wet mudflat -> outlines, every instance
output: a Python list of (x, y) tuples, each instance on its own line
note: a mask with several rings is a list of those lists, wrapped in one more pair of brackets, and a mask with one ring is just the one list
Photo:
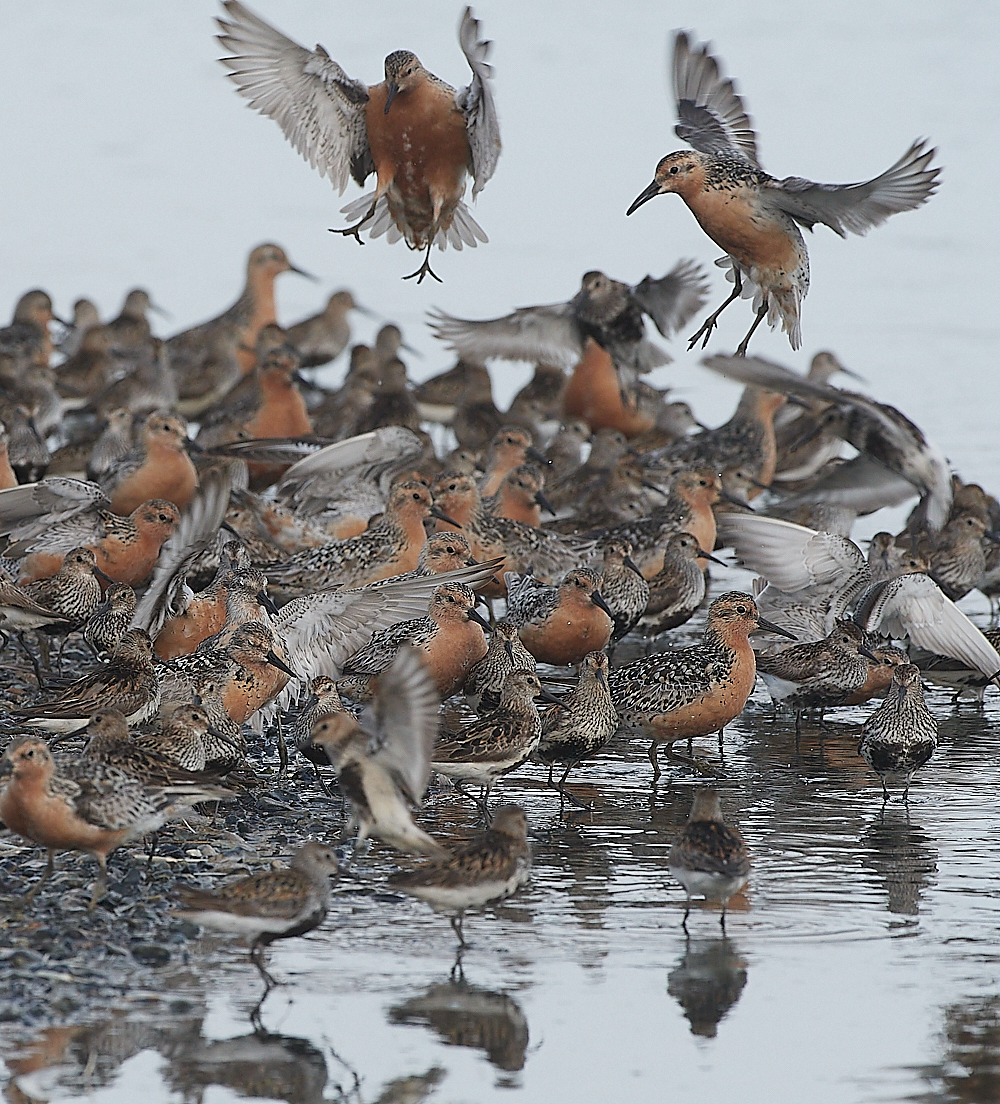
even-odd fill
[[(305, 769), (290, 784), (254, 787), (238, 805), (169, 829), (148, 875), (139, 850), (113, 857), (110, 896), (91, 916), (83, 911), (92, 864), (71, 855), (59, 859), (60, 876), (28, 912), (10, 904), (0, 934), (4, 990), (0, 997), (0, 1052), (7, 1100), (179, 1101), (278, 1100), (418, 1101), (715, 1098), (753, 1086), (758, 1098), (845, 1101), (994, 1099), (1000, 1055), (998, 841), (998, 698), (990, 695), (983, 710), (933, 690), (928, 699), (941, 725), (939, 751), (914, 782), (908, 809), (895, 800), (883, 810), (880, 787), (857, 754), (857, 734), (868, 708), (836, 710), (825, 729), (805, 728), (797, 744), (791, 716), (775, 715), (761, 688), (718, 748), (714, 739), (695, 741), (693, 752), (721, 786), (726, 817), (740, 824), (754, 856), (750, 885), (732, 902), (725, 936), (715, 906), (695, 905), (686, 936), (681, 926), (683, 892), (666, 873), (666, 854), (705, 775), (671, 764), (654, 788), (644, 743), (624, 733), (570, 785), (592, 811), (563, 811), (537, 766), (506, 778), (501, 795), (528, 810), (534, 858), (532, 883), (509, 902), (466, 919), (471, 946), (458, 961), (450, 928), (425, 906), (385, 890), (394, 856), (378, 843), (341, 878), (323, 928), (271, 950), (271, 971), (288, 983), (267, 996), (255, 1031), (250, 1021), (262, 987), (242, 948), (168, 916), (174, 879), (199, 871), (261, 869), (308, 834), (336, 842), (343, 819), (338, 800), (323, 795)], [(423, 823), (435, 834), (461, 836), (475, 827), (472, 806), (443, 788), (430, 796)], [(2, 893), (23, 894), (23, 853), (10, 835), (0, 838)], [(714, 590), (745, 584), (745, 574), (720, 572)], [(270, 746), (259, 745), (261, 775), (277, 763)], [(694, 637), (690, 627), (671, 637), (674, 644)]]

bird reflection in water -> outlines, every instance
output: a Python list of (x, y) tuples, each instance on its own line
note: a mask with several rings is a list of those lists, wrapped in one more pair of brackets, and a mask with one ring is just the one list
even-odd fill
[(446, 983), (433, 985), (423, 993), (392, 1008), (388, 1014), (392, 1024), (426, 1026), (435, 1032), (444, 1044), (482, 1050), (491, 1064), (501, 1071), (518, 1072), (524, 1067), (529, 1037), (528, 1023), (520, 1004), (506, 993), (489, 991), (469, 984), (460, 970)]
[(920, 1068), (919, 1074), (929, 1087), (926, 1093), (914, 1093), (909, 1099), (920, 1102), (951, 1101), (961, 1104), (973, 1104), (1000, 1099), (1000, 996), (991, 995), (974, 997), (946, 1007), (944, 1011), (943, 1035), (944, 1049), (938, 1064)]
[[(349, 1084), (343, 1085), (331, 1080), (325, 1054), (307, 1039), (271, 1033), (259, 1028), (250, 1034), (224, 1040), (208, 1041), (203, 1039), (171, 1056), (165, 1079), (170, 1088), (182, 1095), (184, 1100), (202, 1100), (204, 1091), (213, 1086), (229, 1088), (243, 1098), (284, 1101), (288, 1104), (319, 1104), (338, 1100), (346, 1104), (363, 1104), (362, 1080), (354, 1070), (331, 1049), (331, 1053), (349, 1075)], [(424, 1073), (397, 1078), (386, 1083), (372, 1104), (421, 1104), (444, 1078), (446, 1072), (436, 1066)]]
[(667, 993), (679, 1002), (685, 1018), (690, 1022), (692, 1034), (706, 1038), (715, 1038), (718, 1025), (739, 1000), (747, 981), (747, 962), (739, 954), (731, 941), (724, 936), (720, 938), (688, 938), (685, 943), (685, 951), (678, 963), (668, 976)]
[(166, 1083), (185, 1100), (201, 1100), (203, 1092), (211, 1086), (226, 1087), (244, 1097), (283, 1101), (293, 1104), (319, 1104), (327, 1098), (324, 1093), (329, 1077), (325, 1054), (306, 1039), (259, 1031), (247, 1035), (213, 1041), (202, 1039), (170, 1056), (164, 1075)]
[(923, 828), (911, 821), (906, 813), (886, 813), (884, 809), (882, 814), (871, 821), (862, 833), (861, 842), (864, 852), (864, 865), (875, 872), (888, 896), (888, 909), (891, 913), (907, 916), (917, 916), (922, 891), (934, 882), (937, 871), (937, 852)]

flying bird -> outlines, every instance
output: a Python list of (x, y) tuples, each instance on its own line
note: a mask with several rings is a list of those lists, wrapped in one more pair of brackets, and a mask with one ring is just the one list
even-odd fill
[(428, 263), (432, 246), (473, 247), (488, 240), (463, 201), (467, 175), (472, 175), (474, 199), (494, 173), (501, 149), (499, 126), (490, 83), (492, 68), (486, 61), (490, 43), (479, 38), (479, 22), (466, 7), (459, 26), (459, 42), (472, 71), (471, 83), (457, 91), (426, 69), (412, 52), (400, 49), (384, 58), (385, 81), (370, 87), (349, 77), (320, 44), (310, 52), (272, 27), (237, 0), (223, 3), (229, 18), (217, 20), (222, 32), (217, 38), (232, 55), (220, 59), (250, 106), (275, 120), (296, 150), (342, 194), (350, 176), (361, 186), (373, 172), (378, 176), (376, 189), (342, 209), (349, 217), (362, 216), (358, 222), (338, 233), (353, 235), (361, 245), (361, 229), (367, 227), (371, 239), (386, 234), (390, 244), (404, 237), (410, 249), (426, 251), (422, 266), (404, 279), (416, 277), (418, 284), (427, 274), (440, 281)]
[(680, 195), (709, 237), (727, 253), (718, 263), (729, 269), (734, 291), (690, 339), (690, 349), (702, 338), (704, 348), (723, 310), (738, 297), (753, 295), (754, 321), (737, 352), (744, 356), (751, 336), (765, 316), (773, 329), (780, 321), (793, 349), (801, 346), (800, 309), (809, 287), (808, 253), (799, 226), (811, 229), (819, 221), (844, 238), (847, 232), (863, 235), (893, 214), (921, 207), (936, 189), (941, 168), (927, 168), (937, 150), (926, 150), (924, 140), (917, 140), (888, 170), (871, 180), (849, 184), (824, 184), (793, 176), (777, 180), (760, 168), (756, 137), (744, 105), (731, 80), (724, 78), (707, 44), (693, 45), (686, 32), (677, 32), (673, 47), (672, 80), (679, 121), (674, 132), (694, 149), (669, 154), (658, 162), (652, 183), (638, 195), (625, 214), (630, 215), (654, 196), (674, 192)]

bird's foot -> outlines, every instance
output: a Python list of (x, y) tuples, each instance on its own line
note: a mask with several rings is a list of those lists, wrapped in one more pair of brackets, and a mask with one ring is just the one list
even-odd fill
[(406, 276), (402, 277), (403, 280), (408, 280), (416, 278), (418, 284), (422, 283), (423, 279), (428, 275), (438, 282), (443, 284), (443, 280), (434, 273), (430, 265), (429, 256), (429, 249), (428, 253), (419, 269)]
[(360, 228), (367, 219), (362, 219), (361, 221), (351, 226), (344, 228), (328, 228), (329, 232), (335, 233), (345, 236), (353, 236), (356, 240), (362, 246), (366, 244), (362, 239), (360, 233)]

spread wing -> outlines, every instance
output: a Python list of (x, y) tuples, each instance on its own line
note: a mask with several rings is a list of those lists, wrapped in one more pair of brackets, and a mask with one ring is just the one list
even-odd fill
[(991, 679), (1000, 672), (1000, 656), (983, 633), (949, 600), (929, 576), (922, 574), (909, 574), (872, 586), (858, 603), (853, 619), (868, 632), (878, 630), (897, 639), (908, 637), (918, 648), (959, 660)]
[[(308, 500), (341, 498), (348, 486), (355, 488), (360, 481), (375, 484), (381, 475), (390, 470), (402, 470), (422, 453), (424, 446), (416, 434), (402, 426), (387, 426), (379, 429), (331, 444), (301, 459), (285, 472), (276, 489), (276, 497), (294, 507), (302, 507)], [(323, 508), (329, 508), (329, 501), (324, 501)]]
[(900, 505), (918, 493), (912, 483), (865, 454), (861, 454), (838, 466), (809, 486), (808, 490), (783, 498), (779, 504), (782, 511), (806, 504), (822, 504), (854, 510), (861, 516), (885, 507)]
[(177, 529), (161, 548), (151, 581), (134, 613), (130, 627), (146, 629), (154, 638), (168, 618), (183, 613), (192, 595), (185, 578), (192, 566), (215, 540), (226, 513), (232, 488), (231, 463), (223, 462), (202, 475), (201, 482), (195, 496), (184, 512)]
[(295, 599), (283, 606), (274, 621), (275, 630), (286, 644), (289, 665), (300, 677), (300, 681), (289, 683), (273, 705), (286, 709), (296, 693), (303, 693), (310, 680), (320, 674), (339, 678), (346, 659), (366, 645), (375, 632), (401, 621), (426, 616), (430, 599), (437, 587), (447, 582), (458, 581), (474, 586), (491, 578), (497, 568), (494, 562), (452, 572), (391, 582), (383, 581), (368, 587), (320, 592)]
[(583, 351), (583, 337), (570, 303), (519, 308), (507, 316), (483, 321), (459, 319), (440, 311), (429, 312), (431, 331), (463, 359), (476, 364), (484, 364), (490, 358), (539, 362), (564, 367), (573, 367), (579, 360)]
[(343, 194), (350, 174), (359, 185), (375, 170), (368, 143), (364, 111), (369, 96), (365, 84), (350, 78), (320, 45), (311, 52), (280, 33), (237, 0), (227, 0), (224, 4), (230, 20), (217, 20), (222, 32), (217, 38), (233, 55), (220, 59), (250, 106), (275, 120), (296, 150)]
[(917, 140), (898, 161), (882, 174), (868, 181), (843, 185), (815, 183), (804, 178), (790, 177), (766, 184), (768, 200), (802, 225), (811, 229), (816, 222), (825, 223), (843, 238), (849, 232), (862, 236), (896, 213), (912, 210), (922, 205), (935, 191), (939, 183), (940, 167), (927, 168), (936, 152), (935, 148), (925, 151), (925, 140)]
[(708, 43), (693, 47), (686, 32), (678, 32), (675, 38), (673, 58), (673, 85), (679, 119), (674, 133), (702, 153), (731, 152), (758, 166), (755, 134), (741, 98), (736, 92), (732, 81), (721, 76), (717, 61), (708, 51)]
[(678, 262), (668, 274), (657, 280), (648, 275), (637, 285), (631, 289), (632, 296), (641, 308), (653, 321), (662, 336), (668, 338), (684, 326), (705, 304), (709, 286), (705, 273), (695, 261), (686, 259)]
[(37, 483), (26, 484), (0, 491), (0, 536), (9, 535), (13, 541), (28, 540), (60, 524), (86, 514), (87, 525), (83, 527), (90, 535), (77, 543), (89, 543), (96, 530), (96, 515), (91, 512), (96, 508), (110, 505), (97, 483), (62, 477), (53, 477)]
[(868, 570), (866, 559), (858, 546), (848, 539), (831, 533), (817, 531), (789, 522), (764, 516), (732, 513), (720, 515), (717, 520), (719, 535), (724, 543), (733, 546), (740, 561), (766, 579), (773, 586), (786, 593), (794, 593), (811, 587), (840, 588), (857, 575)]
[(369, 746), (373, 758), (394, 776), (409, 801), (420, 806), (429, 780), (431, 758), (438, 729), (438, 697), (434, 681), (417, 649), (404, 643), (387, 671), (380, 676), (374, 705), (366, 714), (362, 722), (365, 729), (376, 734)]
[(501, 151), (499, 125), (491, 87), (492, 67), (486, 62), (491, 42), (479, 38), (480, 22), (473, 17), (471, 7), (465, 7), (459, 29), (459, 41), (473, 74), (469, 85), (459, 90), (455, 96), (456, 104), (465, 116), (473, 167), (473, 199), (477, 196), (494, 173)]

